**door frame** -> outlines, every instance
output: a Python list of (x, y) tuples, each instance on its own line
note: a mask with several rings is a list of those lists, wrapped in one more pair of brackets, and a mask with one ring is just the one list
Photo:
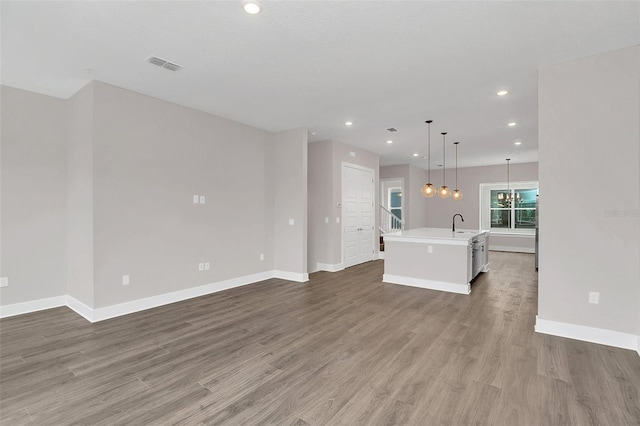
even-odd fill
[(342, 161), (340, 173), (341, 173), (341, 220), (340, 234), (341, 238), (341, 263), (344, 268), (345, 262), (344, 254), (345, 256), (345, 212), (344, 207), (345, 181), (344, 177), (346, 167), (357, 169), (362, 171), (371, 172), (373, 181), (372, 184), (372, 221), (373, 225), (372, 252), (372, 260), (376, 260), (376, 237), (378, 234), (378, 218), (376, 206), (377, 194), (375, 178), (375, 170), (355, 164)]

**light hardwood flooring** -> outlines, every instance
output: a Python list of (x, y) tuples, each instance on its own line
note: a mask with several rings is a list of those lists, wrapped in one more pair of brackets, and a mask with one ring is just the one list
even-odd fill
[(640, 356), (635, 352), (534, 333), (538, 286), (532, 255), (490, 252), (491, 271), (480, 276), (472, 285), (472, 294), (467, 296), (381, 283), (383, 263), (378, 260), (336, 273), (318, 272), (305, 284), (274, 279), (94, 324), (88, 322), (65, 307), (0, 320), (0, 424), (5, 425), (33, 424), (44, 425), (185, 425), (252, 424), (299, 425), (471, 425), (640, 425)]

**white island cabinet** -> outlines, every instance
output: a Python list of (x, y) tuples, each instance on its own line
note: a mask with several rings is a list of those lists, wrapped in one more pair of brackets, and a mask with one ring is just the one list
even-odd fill
[(469, 294), (471, 290), (471, 282), (479, 272), (487, 272), (489, 268), (488, 258), (489, 238), (489, 231), (475, 230), (459, 230), (454, 233), (451, 229), (435, 228), (419, 228), (384, 235), (385, 252), (383, 282), (406, 285), (463, 294)]

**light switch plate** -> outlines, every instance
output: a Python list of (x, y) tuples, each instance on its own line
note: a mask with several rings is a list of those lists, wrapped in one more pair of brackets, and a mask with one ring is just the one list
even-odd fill
[(325, 224), (328, 224), (329, 222), (329, 217), (325, 217)]
[(124, 285), (125, 286), (130, 284), (130, 276), (128, 275), (123, 275), (122, 278), (122, 285)]
[(0, 278), (0, 287), (7, 287), (8, 285), (8, 277), (4, 277)]
[(264, 255), (262, 252), (259, 257), (260, 261), (264, 261)]
[(205, 204), (205, 196), (200, 196), (199, 199), (200, 204)]
[(589, 292), (589, 303), (594, 304), (599, 304), (599, 292)]
[(210, 262), (205, 262), (204, 265), (204, 269), (206, 270), (210, 270)]
[(290, 218), (289, 221), (289, 225), (295, 225), (295, 220), (292, 218)]
[(193, 204), (199, 204), (199, 196), (197, 195), (193, 195)]
[(203, 271), (204, 269), (204, 263), (199, 263), (198, 265), (198, 269), (199, 271)]

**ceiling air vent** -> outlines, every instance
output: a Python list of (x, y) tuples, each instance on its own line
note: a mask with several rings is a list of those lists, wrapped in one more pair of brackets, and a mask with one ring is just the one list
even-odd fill
[(176, 71), (182, 68), (184, 68), (183, 67), (179, 65), (154, 56), (148, 56), (150, 57), (146, 58), (146, 62), (150, 63), (157, 66), (164, 68), (171, 71)]
[(392, 127), (385, 129), (389, 132), (397, 132), (397, 129), (396, 129)]

